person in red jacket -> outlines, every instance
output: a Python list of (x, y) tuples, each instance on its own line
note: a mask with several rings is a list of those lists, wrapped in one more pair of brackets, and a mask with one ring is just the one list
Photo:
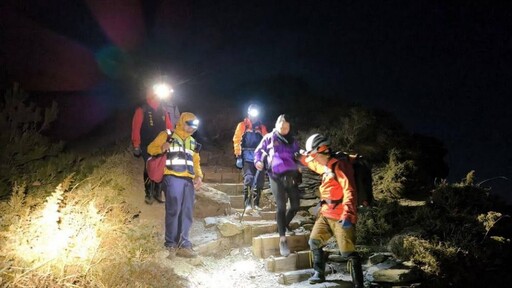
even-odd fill
[(313, 134), (306, 140), (306, 151), (297, 157), (306, 166), (315, 172), (323, 175), (320, 187), (320, 207), (315, 224), (310, 235), (309, 244), (313, 254), (313, 263), (315, 274), (308, 280), (312, 284), (325, 282), (325, 262), (322, 248), (334, 234), (342, 256), (348, 257), (348, 262), (353, 282), (355, 288), (364, 287), (361, 260), (355, 248), (355, 227), (357, 220), (354, 172), (351, 163), (346, 160), (339, 160), (333, 156), (330, 146), (330, 139), (320, 134)]
[(146, 168), (146, 162), (149, 157), (147, 147), (160, 132), (168, 129), (173, 130), (179, 118), (179, 111), (177, 106), (171, 105), (169, 99), (173, 91), (168, 84), (161, 82), (146, 88), (146, 103), (136, 108), (132, 121), (131, 139), (133, 147), (133, 152), (134, 156), (138, 157), (142, 156), (144, 163), (144, 168), (143, 177), (145, 189), (145, 202), (151, 205), (155, 199), (160, 203), (164, 203), (161, 197), (161, 190), (160, 183), (155, 183), (149, 179)]

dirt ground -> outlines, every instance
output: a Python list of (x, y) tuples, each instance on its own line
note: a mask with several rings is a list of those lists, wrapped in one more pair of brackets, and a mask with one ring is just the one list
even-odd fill
[[(232, 247), (224, 251), (216, 251), (219, 257), (203, 256), (193, 259), (176, 258), (172, 260), (167, 258), (168, 254), (163, 246), (164, 224), (164, 205), (156, 202), (151, 205), (145, 205), (142, 178), (143, 161), (139, 159), (131, 157), (131, 161), (127, 164), (126, 168), (132, 182), (123, 193), (127, 202), (140, 210), (139, 220), (155, 227), (162, 239), (162, 250), (154, 256), (162, 264), (190, 281), (188, 287), (269, 287), (351, 287), (349, 280), (346, 275), (339, 273), (328, 276), (328, 279), (337, 280), (336, 282), (329, 282), (315, 285), (311, 285), (306, 281), (290, 285), (282, 285), (278, 283), (279, 274), (265, 271), (265, 260), (254, 257), (250, 246)], [(191, 232), (190, 238), (194, 245), (197, 245), (218, 237), (215, 228), (205, 228), (202, 219), (195, 219)]]

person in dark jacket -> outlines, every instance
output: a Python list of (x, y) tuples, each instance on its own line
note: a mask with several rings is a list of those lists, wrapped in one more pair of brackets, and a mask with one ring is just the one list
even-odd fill
[[(276, 202), (277, 210), (277, 219), (278, 231), (280, 238), (280, 254), (287, 257), (290, 253), (286, 240), (286, 229), (290, 230), (289, 225), (299, 209), (300, 201), (300, 195), (298, 187), (299, 171), (298, 166), (295, 160), (295, 153), (300, 152), (299, 143), (290, 135), (290, 123), (287, 116), (283, 114), (277, 118), (274, 130), (265, 136), (255, 150), (254, 157), (254, 162), (257, 169), (264, 170), (264, 158), (266, 158), (271, 189)], [(286, 205), (289, 198), (290, 202), (290, 208), (286, 212)]]
[(267, 133), (267, 128), (261, 121), (259, 107), (252, 103), (248, 108), (248, 116), (242, 121), (238, 123), (233, 138), (234, 153), (236, 158), (236, 166), (240, 169), (242, 169), (244, 185), (244, 203), (246, 213), (250, 213), (252, 209), (261, 210), (259, 206), (261, 194), (265, 179), (265, 173), (257, 173), (254, 163), (254, 150)]
[(146, 162), (149, 157), (147, 150), (148, 144), (162, 131), (167, 129), (174, 130), (174, 127), (179, 118), (179, 111), (177, 107), (170, 104), (166, 104), (166, 108), (172, 107), (172, 109), (164, 110), (162, 103), (170, 103), (169, 99), (172, 93), (172, 89), (164, 83), (159, 83), (146, 87), (146, 103), (136, 108), (132, 121), (131, 139), (133, 147), (133, 152), (134, 156), (143, 158), (144, 164), (143, 178), (145, 189), (145, 203), (152, 204), (154, 200), (163, 203), (161, 196), (161, 187), (159, 183), (155, 183), (149, 179), (146, 168)]

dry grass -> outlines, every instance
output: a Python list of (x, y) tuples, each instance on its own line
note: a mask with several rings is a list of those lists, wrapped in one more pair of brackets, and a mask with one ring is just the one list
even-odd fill
[(108, 158), (105, 164), (96, 169), (88, 178), (80, 183), (73, 183), (73, 174), (68, 177), (45, 199), (25, 193), (25, 184), (14, 185), (12, 195), (9, 200), (0, 204), (1, 217), (0, 228), (0, 286), (5, 287), (169, 287), (172, 282), (172, 287), (184, 286), (185, 282), (158, 261), (155, 255), (161, 249), (158, 236), (152, 227), (140, 225), (132, 219), (138, 214), (123, 201), (120, 194), (128, 182), (122, 170), (126, 155), (118, 154)]

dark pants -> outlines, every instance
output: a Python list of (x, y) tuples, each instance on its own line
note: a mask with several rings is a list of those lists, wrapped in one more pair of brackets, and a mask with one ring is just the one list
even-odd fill
[(265, 172), (263, 171), (258, 172), (253, 162), (250, 162), (244, 161), (243, 167), (242, 171), (244, 180), (244, 186), (250, 186), (252, 190), (261, 190), (263, 187), (265, 179)]
[(244, 204), (246, 207), (255, 205), (256, 207), (260, 205), (261, 190), (262, 191), (265, 179), (265, 171), (258, 171), (255, 166), (253, 162), (244, 161), (243, 167), (242, 171), (244, 179), (244, 188), (243, 192), (244, 194)]
[[(290, 223), (298, 211), (300, 204), (300, 196), (297, 181), (292, 179), (297, 179), (298, 173), (297, 171), (285, 172), (281, 175), (273, 175), (269, 176), (271, 189), (276, 202), (277, 210), (277, 216), (276, 214), (278, 230), (280, 236), (285, 236), (286, 228)], [(289, 198), (290, 202), (290, 209), (286, 212), (286, 205)]]
[(179, 177), (171, 175), (164, 175), (163, 184), (165, 188), (165, 241), (164, 245), (167, 247), (172, 247), (191, 248), (192, 244), (189, 239), (189, 234), (193, 221), (194, 199), (195, 192), (191, 178), (183, 177)]

